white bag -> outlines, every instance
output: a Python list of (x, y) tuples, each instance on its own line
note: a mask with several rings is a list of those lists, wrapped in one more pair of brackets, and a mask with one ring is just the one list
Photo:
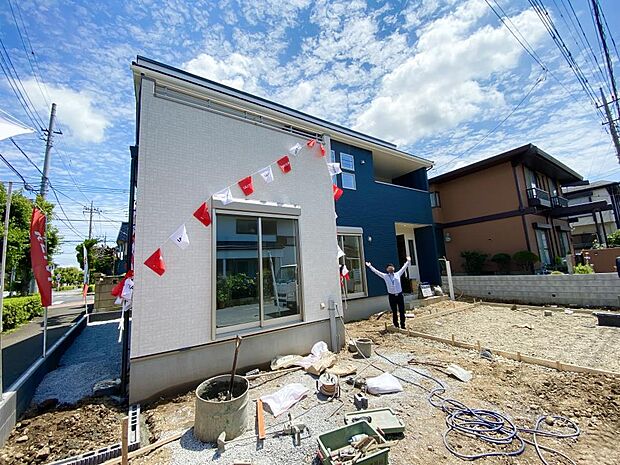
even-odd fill
[(392, 375), (388, 373), (384, 373), (376, 377), (366, 379), (366, 384), (368, 392), (376, 395), (400, 392), (403, 391), (402, 385), (400, 384), (399, 380)]
[(307, 369), (321, 358), (322, 354), (328, 352), (328, 346), (324, 341), (320, 341), (314, 344), (309, 355), (295, 362), (294, 365)]
[(285, 412), (302, 399), (309, 393), (309, 389), (300, 383), (293, 383), (283, 387), (283, 388), (272, 394), (261, 396), (261, 401), (267, 405), (272, 414), (276, 417)]

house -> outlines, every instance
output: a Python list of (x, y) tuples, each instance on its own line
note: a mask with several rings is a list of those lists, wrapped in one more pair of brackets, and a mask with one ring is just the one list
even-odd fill
[(572, 239), (575, 250), (591, 248), (595, 239), (602, 245), (606, 245), (608, 235), (620, 229), (620, 183), (611, 181), (597, 181), (588, 184), (563, 188), (563, 194), (568, 200), (569, 205), (576, 205), (598, 201), (606, 203), (600, 209), (569, 217), (572, 228)]
[(429, 179), (434, 218), (438, 233), (439, 255), (445, 255), (451, 262), (453, 271), (464, 273), (464, 260), (460, 254), (467, 251), (478, 251), (488, 255), (485, 272), (500, 271), (501, 267), (489, 260), (496, 254), (512, 254), (525, 250), (536, 254), (540, 259), (535, 268), (555, 266), (563, 258), (572, 253), (569, 218), (574, 215), (592, 212), (600, 207), (601, 202), (589, 202), (578, 205), (570, 205), (567, 199), (562, 196), (562, 187), (582, 182), (580, 175), (536, 146), (529, 144)]
[[(401, 261), (408, 252), (416, 259), (409, 270), (412, 277), (437, 282), (439, 277), (426, 173), (432, 162), (402, 152), (389, 143), (140, 56), (132, 65), (136, 97), (136, 145), (131, 149), (138, 177), (130, 195), (135, 197), (135, 280), (129, 351), (129, 394), (131, 403), (153, 397), (163, 392), (192, 386), (210, 376), (230, 371), (235, 336), (243, 336), (238, 368), (264, 365), (276, 354), (306, 354), (315, 342), (323, 339), (335, 348), (344, 344), (341, 318), (386, 307), (383, 285), (376, 276), (366, 276), (364, 261), (373, 261), (378, 267), (389, 261)], [(327, 162), (340, 162), (343, 171), (331, 177)], [(341, 277), (339, 247), (346, 254), (340, 260), (349, 270), (348, 279)], [(345, 284), (344, 306), (341, 281)]]
[(114, 275), (120, 275), (124, 274), (127, 270), (127, 255), (129, 223), (127, 222), (122, 222), (119, 231), (116, 242), (117, 244), (116, 250), (117, 258), (115, 262), (115, 266)]

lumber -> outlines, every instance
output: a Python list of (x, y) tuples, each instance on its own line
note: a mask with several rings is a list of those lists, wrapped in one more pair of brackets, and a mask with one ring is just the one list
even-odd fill
[(122, 419), (121, 440), (121, 465), (128, 465), (128, 431), (129, 419), (127, 416)]
[[(513, 360), (525, 363), (537, 365), (558, 370), (579, 373), (586, 373), (620, 377), (620, 373), (611, 371), (581, 366), (562, 362), (524, 355), (520, 353), (515, 353), (484, 346), (494, 354)], [(386, 330), (389, 332), (395, 332), (438, 342), (469, 350), (478, 350), (476, 345), (456, 340), (453, 335), (451, 339), (435, 336), (420, 332), (391, 327), (386, 324)]]
[[(130, 460), (134, 458), (151, 452), (167, 444), (175, 441), (181, 438), (187, 431), (183, 431), (173, 434), (172, 436), (159, 440), (154, 443), (136, 450), (128, 454), (128, 459)], [(117, 465), (121, 464), (122, 457), (118, 457), (107, 461), (102, 464), (104, 465)]]
[(416, 324), (420, 322), (424, 322), (435, 319), (441, 317), (449, 315), (479, 306), (479, 302), (475, 302), (477, 303), (463, 305), (463, 306), (443, 311), (437, 312), (427, 315), (415, 319), (410, 323)]
[(257, 412), (258, 437), (259, 440), (264, 440), (266, 436), (265, 425), (264, 413), (263, 408), (263, 403), (260, 398), (256, 400)]
[(488, 306), (493, 306), (498, 307), (509, 308), (516, 307), (518, 311), (526, 309), (539, 311), (542, 310), (548, 310), (556, 312), (561, 312), (563, 313), (566, 308), (572, 310), (574, 315), (579, 316), (592, 316), (593, 310), (578, 308), (571, 308), (567, 306), (558, 305), (557, 307), (541, 306), (521, 304), (514, 304), (501, 302), (497, 302), (481, 301), (481, 304)]
[(300, 370), (303, 368), (299, 366), (295, 366), (297, 367), (285, 368), (287, 369), (282, 369), (271, 371), (264, 372), (253, 375), (246, 376), (246, 379), (251, 380), (268, 375), (274, 375), (286, 373), (295, 371)]

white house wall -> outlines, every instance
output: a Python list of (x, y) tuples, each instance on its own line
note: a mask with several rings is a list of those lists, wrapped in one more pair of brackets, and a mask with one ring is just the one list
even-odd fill
[[(212, 194), (265, 166), (286, 154), (292, 145), (306, 142), (299, 137), (155, 96), (153, 81), (143, 78), (140, 105), (138, 178), (135, 253), (135, 281), (131, 347), (131, 359), (212, 342), (212, 248), (214, 227), (206, 228), (191, 216), (194, 210)], [(324, 160), (303, 149), (297, 158), (291, 157), (292, 171), (285, 175), (274, 165), (275, 182), (267, 185), (258, 175), (254, 176), (254, 193), (252, 199), (298, 205), (302, 211), (298, 218), (304, 322), (315, 322), (328, 319), (327, 303), (330, 299), (341, 300), (336, 255), (336, 230), (331, 182)], [(163, 243), (162, 249), (167, 269), (161, 278), (142, 264)], [(186, 224), (191, 246), (183, 251), (167, 240), (182, 222)], [(234, 197), (243, 198), (241, 190), (236, 186), (232, 188)]]

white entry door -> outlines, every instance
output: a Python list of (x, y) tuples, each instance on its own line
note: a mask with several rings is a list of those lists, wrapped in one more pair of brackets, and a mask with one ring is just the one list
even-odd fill
[(420, 277), (416, 247), (415, 240), (415, 230), (413, 229), (405, 234), (405, 245), (407, 253), (411, 258), (411, 264), (408, 269), (409, 273), (409, 279), (415, 279), (420, 281)]

